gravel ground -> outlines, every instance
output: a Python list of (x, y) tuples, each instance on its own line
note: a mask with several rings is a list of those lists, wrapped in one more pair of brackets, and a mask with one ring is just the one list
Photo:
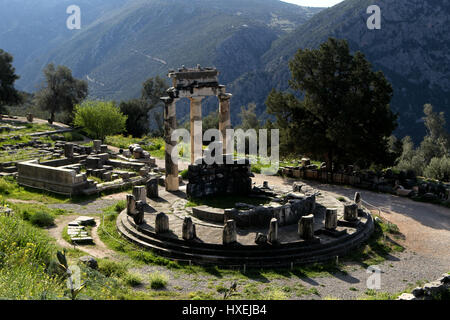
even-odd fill
[[(300, 278), (295, 275), (270, 278), (263, 277), (242, 280), (238, 282), (238, 291), (242, 292), (245, 286), (254, 285), (262, 292), (267, 287), (276, 288), (280, 290), (284, 287), (294, 288), (299, 286), (305, 290), (301, 295), (295, 292), (285, 293), (289, 299), (314, 299), (333, 298), (346, 300), (367, 297), (365, 293), (368, 288), (367, 282), (371, 274), (367, 270), (358, 265), (348, 264), (345, 269), (346, 273), (338, 273), (328, 276), (309, 278), (302, 277)], [(443, 264), (439, 260), (427, 258), (409, 251), (405, 251), (389, 258), (389, 259), (377, 266), (381, 271), (379, 292), (395, 294), (400, 292), (411, 286), (415, 286), (417, 282), (427, 282), (435, 280), (443, 273), (449, 270), (448, 265)], [(188, 293), (193, 291), (214, 292), (214, 288), (218, 285), (229, 287), (237, 279), (229, 276), (219, 277), (208, 275), (187, 274), (177, 271), (169, 270), (163, 267), (153, 266), (146, 266), (132, 271), (141, 274), (145, 280), (148, 273), (159, 272), (165, 274), (170, 279), (166, 290)], [(316, 293), (312, 293), (310, 289), (313, 289)], [(148, 284), (144, 279), (144, 285)]]
[[(47, 207), (53, 208), (57, 208), (62, 209), (76, 213), (82, 215), (89, 215), (98, 214), (102, 213), (104, 209), (118, 202), (121, 199), (115, 199), (109, 198), (103, 197), (105, 198), (99, 198), (95, 200), (78, 203), (74, 204), (72, 203), (56, 204), (51, 204)], [(121, 198), (125, 200), (125, 195)]]

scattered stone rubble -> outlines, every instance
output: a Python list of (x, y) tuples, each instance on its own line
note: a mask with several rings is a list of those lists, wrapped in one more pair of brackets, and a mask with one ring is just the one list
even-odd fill
[(144, 150), (139, 144), (133, 144), (128, 147), (129, 148), (124, 150), (120, 149), (118, 157), (123, 160), (132, 161), (134, 161), (144, 163), (151, 167), (155, 167), (156, 165), (156, 159), (152, 157), (151, 156), (149, 152)]
[(450, 274), (444, 274), (437, 280), (426, 284), (422, 287), (418, 287), (413, 289), (411, 293), (404, 293), (397, 298), (397, 300), (409, 300), (407, 301), (416, 300), (431, 300), (442, 294), (448, 293), (450, 289)]
[[(145, 183), (149, 177), (159, 175), (151, 172), (152, 167), (147, 163), (115, 159), (116, 155), (108, 151), (107, 146), (102, 144), (100, 140), (95, 140), (92, 147), (57, 141), (54, 147), (49, 147), (52, 153), (57, 154), (60, 158), (41, 162), (34, 160), (24, 161), (17, 164), (18, 176), (18, 182), (22, 185), (71, 196), (81, 194), (88, 195), (97, 194), (100, 192), (108, 190), (119, 190), (122, 188)], [(102, 180), (100, 182), (88, 178), (92, 177)]]

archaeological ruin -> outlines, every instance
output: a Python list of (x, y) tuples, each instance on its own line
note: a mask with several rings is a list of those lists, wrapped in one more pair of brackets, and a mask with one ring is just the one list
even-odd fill
[[(348, 253), (368, 239), (375, 226), (370, 212), (362, 206), (362, 198), (360, 194), (355, 195), (355, 201), (345, 198), (339, 200), (328, 194), (299, 183), (283, 187), (271, 187), (267, 182), (259, 186), (252, 183), (251, 167), (249, 160), (242, 161), (224, 153), (224, 157), (232, 157), (231, 161), (223, 161), (224, 164), (207, 164), (202, 155), (201, 127), (192, 125), (196, 121), (201, 121), (201, 100), (208, 96), (217, 96), (219, 100), (220, 130), (223, 135), (223, 151), (227, 143), (226, 129), (230, 127), (230, 94), (226, 94), (225, 87), (218, 84), (218, 71), (211, 68), (200, 68), (188, 69), (183, 67), (176, 72), (172, 70), (169, 74), (174, 86), (168, 90), (168, 96), (161, 99), (166, 104), (164, 109), (166, 150), (165, 157), (166, 171), (164, 190), (158, 190), (158, 183), (154, 180), (133, 188), (133, 193), (126, 196), (127, 205), (117, 218), (117, 229), (125, 238), (141, 247), (151, 250), (162, 256), (181, 262), (204, 265), (266, 267), (283, 267), (329, 260)], [(191, 163), (188, 170), (187, 185), (180, 186), (178, 166), (171, 156), (177, 142), (172, 140), (172, 134), (176, 127), (176, 101), (182, 98), (190, 98), (191, 142)], [(235, 196), (246, 197), (250, 203), (232, 203), (226, 208), (204, 205), (191, 205), (189, 201), (197, 199), (219, 199), (225, 196)]]
[[(177, 128), (176, 113), (176, 107), (177, 101), (183, 98), (188, 98), (190, 102), (191, 154), (191, 164), (202, 158), (202, 127), (201, 123), (202, 117), (202, 100), (207, 97), (212, 96), (216, 96), (219, 100), (219, 128), (223, 139), (222, 144), (225, 155), (228, 136), (227, 138), (226, 130), (231, 128), (230, 111), (230, 104), (231, 94), (226, 93), (226, 87), (218, 83), (218, 71), (213, 68), (202, 68), (198, 65), (197, 68), (189, 69), (184, 67), (176, 71), (169, 72), (169, 76), (172, 80), (172, 86), (167, 92), (168, 96), (161, 99), (164, 103), (164, 132), (166, 145), (165, 154), (165, 160), (166, 178), (165, 182), (167, 191), (177, 191), (179, 187), (178, 168), (178, 164), (173, 162), (172, 155), (173, 149), (176, 148), (177, 141), (172, 141), (172, 133)], [(193, 189), (198, 189), (196, 185)], [(198, 125), (193, 125), (197, 122)]]
[(75, 144), (58, 140), (53, 147), (46, 147), (61, 156), (55, 159), (45, 161), (33, 160), (17, 162), (17, 180), (19, 185), (69, 196), (98, 194), (104, 191), (119, 190), (136, 185), (144, 184), (151, 176), (155, 176), (151, 169), (155, 167), (155, 160), (147, 154), (141, 155), (137, 146), (129, 146), (136, 150), (133, 158), (119, 155), (108, 152), (108, 147), (98, 140), (94, 140), (93, 147)]

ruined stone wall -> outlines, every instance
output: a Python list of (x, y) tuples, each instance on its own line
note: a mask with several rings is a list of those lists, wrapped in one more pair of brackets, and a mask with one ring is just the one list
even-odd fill
[(244, 164), (240, 164), (238, 160), (234, 160), (232, 164), (219, 164), (208, 165), (201, 159), (197, 164), (189, 166), (188, 173), (188, 178), (189, 182), (187, 186), (187, 197), (198, 198), (217, 195), (246, 195), (250, 193), (252, 188), (252, 183), (251, 179), (252, 175), (250, 162), (246, 159)]
[(18, 183), (21, 185), (45, 190), (66, 195), (70, 195), (79, 194), (88, 184), (86, 174), (77, 174), (75, 170), (45, 166), (38, 164), (37, 160), (33, 160), (25, 162), (18, 163)]
[(287, 167), (281, 168), (279, 173), (285, 176), (300, 179), (316, 180), (322, 182), (349, 185), (364, 189), (372, 190), (377, 192), (381, 192), (395, 194), (401, 196), (420, 198), (427, 201), (450, 201), (450, 184), (427, 182), (421, 182), (413, 173), (401, 171), (400, 173), (395, 173), (389, 169), (381, 173), (371, 172), (365, 172), (353, 171), (350, 166), (349, 170), (332, 174), (320, 169), (310, 167), (316, 167), (313, 165), (306, 167)]
[(235, 220), (238, 227), (246, 228), (247, 227), (264, 227), (268, 225), (272, 218), (276, 218), (278, 222), (279, 226), (283, 226), (295, 224), (304, 216), (315, 214), (316, 204), (316, 195), (306, 195), (306, 196), (294, 199), (290, 199), (287, 203), (276, 206), (259, 206), (252, 208), (249, 210), (241, 210), (235, 209), (225, 210), (224, 217), (224, 221), (231, 220), (229, 219)]

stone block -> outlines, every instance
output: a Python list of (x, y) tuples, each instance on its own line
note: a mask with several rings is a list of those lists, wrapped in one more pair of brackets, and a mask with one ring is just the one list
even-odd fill
[(127, 201), (127, 213), (129, 216), (133, 216), (136, 212), (136, 200), (134, 196), (135, 195), (127, 195), (126, 199)]
[(133, 219), (136, 225), (140, 225), (144, 223), (146, 221), (144, 220), (145, 210), (144, 212), (145, 205), (146, 204), (141, 201), (136, 201), (136, 211), (134, 215), (133, 214)]
[(89, 169), (97, 169), (101, 168), (101, 162), (100, 158), (96, 157), (95, 157), (90, 156), (86, 158), (86, 168)]
[(112, 172), (110, 171), (106, 172), (105, 171), (102, 175), (102, 179), (105, 181), (112, 181)]
[(149, 168), (148, 167), (144, 167), (139, 170), (139, 175), (143, 177), (144, 177), (148, 176), (149, 172)]
[(309, 215), (301, 218), (299, 222), (298, 228), (298, 232), (300, 237), (305, 240), (312, 240), (314, 237), (314, 217), (313, 215)]
[(325, 225), (325, 229), (330, 230), (335, 230), (337, 227), (337, 209), (328, 209), (326, 210)]
[(358, 210), (361, 209), (362, 209), (362, 198), (360, 193), (358, 192), (356, 192), (354, 197), (354, 201), (357, 206), (358, 206)]
[(425, 293), (424, 289), (420, 287), (415, 287), (417, 288), (413, 289), (411, 293), (416, 297), (422, 297)]
[(344, 204), (344, 220), (349, 221), (353, 221), (357, 220), (358, 216), (358, 207), (356, 203), (352, 203), (350, 204)]
[(152, 178), (147, 182), (146, 187), (147, 193), (147, 197), (151, 199), (157, 199), (159, 196), (159, 191), (158, 193), (159, 188), (158, 183), (158, 178)]
[(303, 186), (303, 184), (302, 183), (294, 182), (293, 187), (293, 192), (301, 192), (301, 190)]
[(190, 217), (186, 217), (183, 222), (182, 232), (182, 236), (184, 240), (188, 241), (192, 240), (196, 238), (196, 235), (195, 224), (193, 224), (192, 220)]
[(409, 197), (413, 194), (413, 190), (409, 189), (397, 189), (396, 192), (397, 195), (400, 196), (405, 197)]
[(79, 261), (87, 266), (92, 269), (97, 270), (98, 268), (98, 263), (96, 259), (94, 257), (90, 256), (84, 256), (80, 258), (79, 257)]
[(227, 220), (223, 229), (223, 244), (226, 245), (232, 244), (237, 242), (237, 231), (236, 222), (233, 220)]
[(66, 143), (64, 146), (64, 156), (67, 158), (73, 158), (74, 156), (74, 145), (71, 143)]
[(406, 293), (404, 293), (400, 295), (397, 299), (398, 300), (409, 301), (413, 301), (418, 299), (412, 294)]
[(142, 201), (145, 205), (146, 203), (146, 196), (147, 192), (146, 191), (146, 187), (144, 186), (136, 186), (134, 187), (133, 188), (133, 194), (137, 202), (138, 201)]
[(93, 143), (93, 148), (94, 152), (99, 153), (97, 152), (101, 152), (101, 148), (102, 142), (101, 140), (94, 140)]
[(426, 296), (433, 296), (438, 294), (444, 292), (447, 288), (444, 284), (439, 281), (433, 281), (435, 282), (427, 283), (423, 288)]
[(155, 231), (157, 234), (161, 234), (166, 233), (170, 231), (169, 226), (169, 218), (166, 214), (161, 212), (156, 216), (155, 223)]
[(92, 217), (84, 216), (80, 216), (74, 221), (78, 222), (79, 225), (84, 226), (95, 226), (96, 224), (95, 219)]
[(278, 221), (276, 218), (272, 218), (270, 222), (270, 224), (268, 236), (268, 242), (272, 244), (274, 244), (278, 243)]
[(265, 235), (261, 233), (257, 233), (255, 239), (255, 243), (258, 245), (266, 245), (268, 241), (268, 237)]

